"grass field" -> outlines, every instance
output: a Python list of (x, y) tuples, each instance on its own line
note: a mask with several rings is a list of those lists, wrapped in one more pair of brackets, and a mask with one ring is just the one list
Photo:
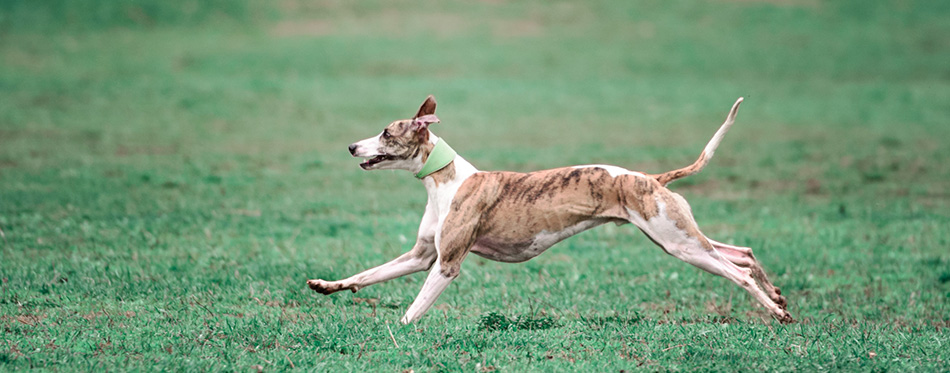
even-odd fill
[[(0, 1), (0, 330), (0, 370), (255, 370), (382, 371), (859, 370), (950, 371), (950, 79), (950, 3), (931, 1), (670, 1), (664, 2), (438, 1), (48, 1)], [(426, 198), (421, 184), (405, 172), (362, 172), (345, 147), (377, 132), (389, 121), (409, 117), (430, 92), (438, 97), (441, 122), (432, 128), (480, 169), (525, 171), (575, 164), (608, 163), (648, 172), (665, 171), (692, 162), (738, 96), (747, 97), (737, 121), (704, 173), (671, 185), (689, 200), (702, 230), (714, 239), (751, 247), (785, 295), (798, 324), (778, 325), (740, 288), (669, 257), (631, 226), (606, 226), (572, 237), (525, 264), (501, 264), (470, 256), (457, 279), (422, 320), (407, 327), (397, 322), (421, 287), (422, 273), (351, 293), (317, 296), (304, 285), (308, 278), (339, 279), (388, 260), (410, 249)]]

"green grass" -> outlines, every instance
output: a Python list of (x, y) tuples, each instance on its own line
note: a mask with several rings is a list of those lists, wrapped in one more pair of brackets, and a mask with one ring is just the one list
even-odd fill
[[(464, 371), (775, 370), (950, 370), (950, 196), (950, 104), (950, 7), (937, 2), (801, 1), (547, 2), (223, 2), (7, 1), (0, 4), (0, 287), (0, 370), (39, 368), (62, 370), (281, 370)], [(383, 262), (409, 249), (426, 199), (421, 185), (406, 172), (362, 172), (345, 146), (378, 132), (389, 121), (409, 116), (430, 92), (439, 99), (441, 123), (432, 128), (480, 169), (525, 171), (573, 164), (609, 163), (654, 173), (692, 162), (738, 95), (747, 97), (736, 123), (705, 172), (672, 185), (689, 200), (703, 231), (717, 240), (750, 246), (786, 296), (798, 324), (778, 325), (738, 287), (667, 256), (631, 227), (604, 226), (567, 240), (530, 262), (513, 266), (470, 257), (461, 274), (422, 320), (408, 327), (397, 323), (421, 286), (421, 273), (352, 293), (317, 296), (304, 285), (308, 278), (339, 279)]]

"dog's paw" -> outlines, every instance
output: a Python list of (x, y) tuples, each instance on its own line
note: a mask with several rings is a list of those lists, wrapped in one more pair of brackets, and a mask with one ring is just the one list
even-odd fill
[(308, 286), (313, 290), (321, 294), (327, 295), (335, 292), (341, 290), (341, 285), (336, 284), (319, 279), (312, 279), (307, 281)]

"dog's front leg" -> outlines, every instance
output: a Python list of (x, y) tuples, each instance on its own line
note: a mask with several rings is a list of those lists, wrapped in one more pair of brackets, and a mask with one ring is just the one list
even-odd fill
[(311, 289), (322, 294), (328, 294), (347, 289), (355, 292), (365, 287), (409, 274), (429, 269), (437, 258), (434, 241), (435, 235), (435, 214), (427, 211), (423, 217), (416, 243), (410, 251), (386, 263), (359, 273), (343, 280), (335, 281), (327, 281), (320, 279), (312, 279), (307, 282)]
[(404, 324), (408, 324), (421, 318), (434, 303), (440, 295), (454, 279), (458, 277), (457, 271), (453, 274), (449, 274), (443, 273), (441, 263), (436, 262), (433, 266), (420, 292), (407, 311), (405, 315), (400, 321)]
[(419, 294), (400, 321), (404, 324), (408, 324), (420, 318), (434, 303), (439, 296), (453, 280), (459, 276), (462, 262), (470, 251), (476, 237), (476, 230), (481, 214), (460, 212), (465, 211), (464, 204), (460, 207), (453, 205), (453, 212), (448, 215), (444, 222), (439, 228), (442, 232), (441, 237), (437, 241), (439, 258), (433, 266)]
[(330, 294), (342, 290), (348, 289), (355, 292), (365, 287), (409, 274), (425, 270), (431, 267), (436, 258), (435, 248), (431, 238), (419, 239), (412, 250), (386, 263), (359, 273), (343, 280), (335, 281), (327, 281), (320, 279), (312, 279), (307, 282), (310, 288), (322, 294)]

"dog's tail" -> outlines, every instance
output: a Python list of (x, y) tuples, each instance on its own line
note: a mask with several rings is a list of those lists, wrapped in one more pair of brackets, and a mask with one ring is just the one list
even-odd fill
[(708, 143), (699, 157), (694, 163), (686, 167), (656, 175), (652, 175), (660, 184), (664, 186), (673, 181), (678, 179), (698, 173), (708, 164), (716, 149), (719, 145), (727, 132), (733, 124), (740, 104), (744, 100), (741, 96), (732, 107), (725, 121), (719, 129)]

